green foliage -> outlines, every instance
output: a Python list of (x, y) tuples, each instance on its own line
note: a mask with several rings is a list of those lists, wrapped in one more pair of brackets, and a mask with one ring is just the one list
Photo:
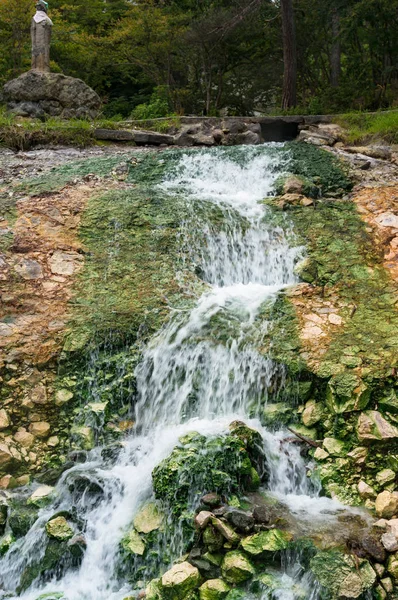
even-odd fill
[(153, 93), (149, 102), (145, 104), (141, 104), (135, 107), (135, 108), (131, 115), (133, 119), (142, 120), (154, 119), (163, 117), (167, 117), (172, 115), (169, 98), (168, 99), (167, 90), (163, 87), (157, 87)]
[[(134, 112), (136, 118), (163, 116), (171, 113), (216, 115), (224, 108), (232, 115), (276, 112), (280, 103), (283, 72), (283, 48), (279, 3), (232, 0), (167, 2), (116, 0), (51, 0), (50, 15), (54, 23), (51, 53), (53, 70), (81, 78), (98, 91), (105, 101), (105, 115), (110, 118), (119, 115), (123, 118)], [(295, 13), (299, 70), (298, 87), (298, 107), (293, 112), (316, 114), (342, 112), (348, 109), (365, 110), (396, 106), (398, 93), (397, 74), (398, 45), (397, 0), (332, 0), (302, 0)], [(0, 84), (28, 69), (30, 64), (30, 20), (35, 6), (31, 0), (0, 0)], [(339, 81), (332, 82), (332, 48), (337, 46), (342, 56), (337, 67)]]

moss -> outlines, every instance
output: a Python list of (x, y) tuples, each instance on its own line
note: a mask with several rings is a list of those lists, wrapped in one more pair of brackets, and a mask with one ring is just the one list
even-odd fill
[(290, 159), (288, 163), (288, 168), (291, 173), (303, 178), (305, 183), (304, 190), (304, 194), (312, 197), (341, 195), (352, 189), (352, 183), (344, 163), (330, 153), (313, 145), (300, 142), (292, 142), (284, 146), (288, 149), (290, 155)]
[[(354, 355), (355, 364), (360, 364), (366, 380), (370, 382), (381, 379), (387, 382), (393, 368), (398, 365), (398, 338), (396, 334), (398, 327), (398, 312), (395, 307), (396, 297), (396, 289), (383, 266), (383, 257), (352, 203), (348, 202), (318, 204), (317, 210), (293, 209), (289, 214), (303, 240), (307, 244), (310, 257), (317, 265), (317, 276), (316, 285), (321, 288), (324, 296), (337, 296), (344, 307), (340, 313), (346, 324), (333, 335), (328, 351), (324, 356), (318, 368), (318, 374), (322, 377), (330, 377), (333, 373), (333, 365), (338, 365), (340, 372), (346, 362), (343, 358), (353, 356), (349, 349), (357, 349)], [(346, 364), (345, 368), (351, 368), (352, 364)]]
[(89, 158), (84, 160), (67, 162), (52, 169), (44, 175), (28, 179), (18, 184), (15, 188), (17, 192), (35, 195), (59, 191), (68, 184), (72, 183), (77, 179), (81, 179), (86, 176), (93, 175), (104, 178), (112, 178), (116, 177), (116, 169), (122, 169), (126, 174), (132, 165), (131, 161), (134, 156), (133, 153), (111, 155)]
[(188, 507), (196, 507), (201, 496), (206, 493), (216, 492), (227, 496), (248, 489), (255, 484), (259, 484), (258, 475), (252, 464), (248, 440), (249, 436), (245, 439), (233, 435), (218, 436), (211, 438), (206, 438), (197, 434), (196, 436), (184, 441), (174, 449), (170, 456), (154, 469), (152, 476), (155, 496), (164, 502), (175, 517), (179, 517)]
[(30, 505), (26, 505), (22, 502), (18, 502), (17, 500), (13, 500), (10, 504), (10, 511), (8, 523), (14, 536), (17, 538), (24, 536), (29, 530), (37, 519), (39, 510), (34, 506)]

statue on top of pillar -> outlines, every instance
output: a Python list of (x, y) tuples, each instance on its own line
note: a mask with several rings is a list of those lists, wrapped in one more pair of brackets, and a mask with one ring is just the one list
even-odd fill
[(50, 45), (52, 28), (53, 24), (51, 20), (48, 16), (48, 3), (43, 0), (39, 0), (36, 5), (36, 14), (33, 16), (31, 26), (32, 48), (32, 69), (44, 72), (50, 72)]

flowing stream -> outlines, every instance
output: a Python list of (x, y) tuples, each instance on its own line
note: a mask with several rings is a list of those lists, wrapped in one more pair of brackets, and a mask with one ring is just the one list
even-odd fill
[[(151, 496), (151, 472), (172, 450), (182, 434), (194, 430), (208, 436), (228, 431), (228, 426), (236, 417), (259, 429), (263, 436), (270, 473), (269, 490), (304, 522), (322, 521), (341, 507), (331, 500), (318, 498), (318, 488), (307, 476), (305, 462), (296, 446), (290, 445), (288, 451), (280, 452), (286, 432), (271, 433), (261, 427), (259, 419), (261, 408), (267, 400), (268, 390), (284, 384), (284, 370), (258, 351), (256, 345), (267, 330), (268, 324), (257, 317), (264, 304), (274, 302), (277, 292), (295, 283), (294, 266), (303, 250), (288, 241), (283, 229), (273, 226), (267, 207), (260, 202), (272, 192), (274, 182), (284, 168), (277, 153), (268, 150), (266, 146), (261, 149), (208, 150), (186, 153), (174, 173), (160, 185), (164, 193), (182, 195), (188, 204), (190, 216), (184, 226), (185, 235), (181, 242), (207, 288), (192, 310), (174, 310), (166, 326), (149, 342), (136, 372), (138, 396), (135, 405), (135, 431), (125, 442), (116, 464), (110, 464), (102, 458), (100, 448), (91, 452), (88, 462), (77, 465), (63, 475), (57, 486), (57, 496), (52, 505), (41, 510), (39, 518), (25, 537), (17, 541), (0, 563), (1, 586), (14, 597), (35, 600), (40, 594), (62, 592), (66, 600), (121, 600), (129, 595), (129, 587), (120, 583), (117, 576), (118, 546), (123, 535), (143, 501)], [(55, 514), (72, 508), (84, 527), (87, 548), (81, 565), (44, 584), (36, 583), (20, 596), (16, 593), (21, 575), (28, 565), (44, 555), (45, 523)], [(307, 574), (303, 573), (297, 560), (287, 560), (280, 587), (273, 597), (288, 600), (296, 599), (295, 586), (299, 581), (308, 598), (317, 598), (317, 592)], [(101, 500), (93, 502), (89, 495), (77, 493), (71, 482), (82, 475), (102, 489)]]

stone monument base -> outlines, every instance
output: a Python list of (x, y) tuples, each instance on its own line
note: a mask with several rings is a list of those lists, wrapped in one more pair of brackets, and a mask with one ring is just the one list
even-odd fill
[(58, 73), (51, 73), (32, 70), (5, 84), (3, 91), (7, 106), (14, 114), (27, 117), (40, 118), (47, 116), (55, 116), (66, 119), (71, 118), (94, 118), (98, 115), (101, 105), (101, 100), (97, 93), (81, 80)]

